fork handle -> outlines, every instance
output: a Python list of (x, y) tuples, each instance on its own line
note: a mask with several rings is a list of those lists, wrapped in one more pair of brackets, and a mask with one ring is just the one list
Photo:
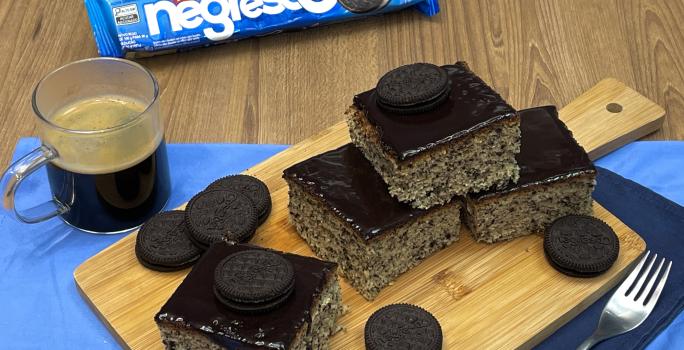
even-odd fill
[(587, 350), (591, 348), (598, 343), (608, 338), (604, 335), (597, 332), (594, 332), (591, 336), (587, 338), (584, 342), (579, 345), (576, 350)]

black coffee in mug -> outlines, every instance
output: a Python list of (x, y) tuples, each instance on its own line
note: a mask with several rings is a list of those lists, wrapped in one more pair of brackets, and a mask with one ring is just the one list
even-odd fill
[[(69, 225), (89, 232), (108, 233), (124, 231), (138, 226), (163, 209), (170, 195), (170, 177), (162, 121), (159, 115), (158, 88), (156, 81), (150, 72), (138, 64), (130, 61), (111, 58), (98, 58), (74, 62), (51, 73), (38, 84), (33, 94), (33, 108), (38, 117), (40, 137), (43, 144), (11, 166), (3, 175), (1, 187), (3, 191), (3, 207), (14, 214), (19, 220), (29, 223), (39, 222), (58, 215)], [(28, 210), (17, 210), (14, 206), (14, 196), (20, 181), (42, 165), (46, 165), (53, 200)]]
[(61, 215), (64, 220), (71, 225), (87, 231), (100, 232), (118, 232), (138, 225), (163, 209), (170, 194), (169, 173), (167, 162), (166, 146), (163, 140), (150, 156), (129, 168), (109, 173), (97, 174), (84, 174), (63, 169), (53, 164), (48, 164), (47, 168), (48, 178), (53, 195), (57, 201), (67, 206), (70, 209)]

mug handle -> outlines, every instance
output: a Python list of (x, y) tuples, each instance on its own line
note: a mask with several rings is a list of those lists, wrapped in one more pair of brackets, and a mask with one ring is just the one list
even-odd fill
[(2, 199), (3, 209), (12, 215), (18, 220), (27, 223), (37, 223), (51, 218), (64, 213), (70, 209), (65, 205), (54, 199), (25, 210), (23, 213), (19, 212), (15, 206), (15, 197), (16, 191), (23, 180), (42, 166), (51, 160), (57, 157), (56, 152), (45, 145), (42, 145), (21, 158), (9, 167), (4, 173), (0, 182), (0, 188), (3, 192)]

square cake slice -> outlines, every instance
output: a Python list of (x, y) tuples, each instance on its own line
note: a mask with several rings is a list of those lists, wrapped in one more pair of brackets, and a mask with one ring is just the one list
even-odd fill
[(387, 110), (378, 99), (377, 88), (355, 96), (353, 104), (346, 113), (351, 138), (387, 184), (391, 195), (417, 208), (427, 208), (448, 202), (457, 195), (485, 190), (493, 186), (501, 186), (518, 179), (518, 168), (514, 157), (520, 150), (519, 119), (514, 109), (497, 93), (469, 69), (463, 61), (452, 65), (442, 66), (448, 76), (449, 89), (445, 101), (428, 111), (404, 115)]
[[(336, 274), (337, 264), (307, 257), (273, 251), (250, 245), (230, 245), (226, 243), (215, 243), (205, 254), (157, 314), (155, 320), (160, 330), (163, 342), (167, 349), (302, 349), (328, 349), (328, 339), (336, 329), (336, 319), (342, 313), (341, 294)], [(260, 313), (240, 312), (226, 306), (215, 294), (215, 270), (225, 257), (251, 250), (265, 251), (275, 253), (291, 263), (294, 274), (294, 284), (291, 294), (274, 309)]]
[(338, 263), (342, 274), (355, 289), (368, 300), (374, 299), (382, 289), (404, 272), (415, 266), (428, 256), (457, 240), (460, 227), (460, 203), (455, 202), (428, 210), (416, 209), (398, 201), (387, 192), (387, 186), (358, 149), (350, 143), (337, 149), (312, 157), (285, 170), (284, 176), (289, 186), (289, 200), (290, 219), (300, 235), (319, 257)]
[(520, 170), (520, 177), (517, 183), (511, 182), (503, 188), (467, 195), (465, 200), (466, 208), (464, 212), (465, 220), (476, 240), (489, 243), (507, 240), (532, 233), (541, 232), (557, 218), (571, 214), (592, 214), (592, 193), (594, 188), (596, 171), (586, 152), (574, 139), (571, 132), (559, 118), (555, 106), (546, 106), (520, 111), (522, 140), (521, 151), (516, 157)]

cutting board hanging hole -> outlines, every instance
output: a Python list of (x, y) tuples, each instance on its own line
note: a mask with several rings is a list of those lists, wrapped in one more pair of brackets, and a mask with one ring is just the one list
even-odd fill
[(610, 103), (606, 105), (606, 110), (612, 113), (620, 113), (623, 109), (622, 105), (618, 103)]

